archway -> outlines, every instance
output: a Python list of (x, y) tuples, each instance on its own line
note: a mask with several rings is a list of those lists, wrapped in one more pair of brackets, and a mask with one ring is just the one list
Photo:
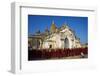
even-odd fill
[(68, 38), (65, 38), (64, 43), (64, 48), (69, 48), (69, 42)]
[(52, 45), (49, 45), (50, 50), (52, 47)]
[(37, 38), (36, 43), (36, 47), (37, 49), (40, 48), (40, 42)]

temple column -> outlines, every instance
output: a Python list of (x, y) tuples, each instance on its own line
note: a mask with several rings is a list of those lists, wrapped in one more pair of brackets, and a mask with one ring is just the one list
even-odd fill
[(64, 48), (64, 39), (61, 39), (61, 48), (65, 49)]

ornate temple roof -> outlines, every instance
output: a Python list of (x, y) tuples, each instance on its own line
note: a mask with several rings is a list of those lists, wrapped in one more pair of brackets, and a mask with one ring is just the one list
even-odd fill
[(46, 37), (55, 33), (58, 33), (63, 30), (67, 28), (68, 29), (73, 33), (73, 31), (68, 27), (66, 23), (65, 23), (59, 28), (57, 28), (53, 20), (49, 31), (48, 27), (47, 29), (46, 27), (45, 32), (41, 32), (39, 29), (35, 34), (27, 36), (29, 37), (33, 37), (42, 38)]

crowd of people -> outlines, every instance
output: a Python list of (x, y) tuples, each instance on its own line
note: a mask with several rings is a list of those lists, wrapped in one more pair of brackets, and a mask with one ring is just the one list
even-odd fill
[(88, 48), (78, 48), (70, 49), (64, 48), (66, 49), (28, 49), (28, 60), (36, 60), (49, 59), (58, 58), (59, 59), (64, 57), (68, 57), (73, 56), (71, 57), (78, 56), (79, 56), (83, 58), (86, 57), (84, 56), (88, 54)]

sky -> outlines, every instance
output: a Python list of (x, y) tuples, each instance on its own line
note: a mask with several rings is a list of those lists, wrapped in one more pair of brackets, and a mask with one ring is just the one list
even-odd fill
[(83, 43), (81, 44), (88, 43), (88, 17), (82, 17), (78, 16), (80, 17), (76, 16), (52, 16), (48, 15), (50, 16), (44, 15), (28, 15), (28, 35), (33, 34), (39, 30), (41, 31), (39, 32), (44, 32), (47, 27), (49, 30), (53, 20), (57, 28), (61, 27), (64, 23), (65, 24), (71, 29), (75, 32), (76, 37), (80, 38), (80, 42)]

